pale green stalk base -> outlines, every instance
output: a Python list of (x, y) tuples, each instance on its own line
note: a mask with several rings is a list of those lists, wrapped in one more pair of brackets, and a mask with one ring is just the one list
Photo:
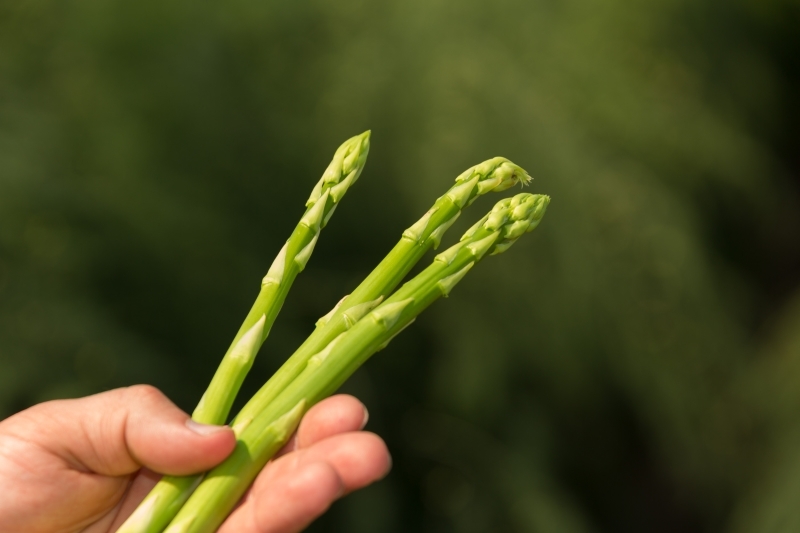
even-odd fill
[(163, 531), (188, 499), (203, 479), (202, 475), (182, 477), (169, 476), (160, 480), (134, 512), (117, 532), (131, 531), (134, 526), (139, 528), (134, 530), (150, 533), (159, 533)]

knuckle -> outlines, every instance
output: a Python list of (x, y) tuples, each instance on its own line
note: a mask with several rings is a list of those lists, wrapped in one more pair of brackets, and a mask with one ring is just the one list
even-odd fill
[(163, 401), (166, 398), (162, 392), (154, 386), (145, 384), (141, 384), (137, 385), (134, 385), (127, 388), (127, 395), (134, 401), (144, 403), (155, 403)]

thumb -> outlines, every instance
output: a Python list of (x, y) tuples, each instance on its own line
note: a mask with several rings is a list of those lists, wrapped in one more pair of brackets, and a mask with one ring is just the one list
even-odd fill
[(228, 426), (213, 426), (197, 424), (156, 388), (144, 384), (110, 391), (79, 399), (52, 401), (37, 405), (10, 418), (3, 423), (3, 430), (47, 450), (70, 463), (76, 468), (104, 475), (115, 476), (130, 474), (143, 466), (160, 473), (175, 475), (184, 475), (207, 470), (222, 461), (235, 447), (235, 436)]

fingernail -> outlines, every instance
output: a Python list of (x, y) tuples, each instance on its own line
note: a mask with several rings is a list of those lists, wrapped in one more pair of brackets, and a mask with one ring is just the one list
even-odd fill
[(186, 423), (186, 427), (192, 431), (200, 435), (205, 436), (213, 434), (227, 429), (227, 426), (221, 425), (212, 425), (199, 423), (191, 419), (187, 419)]
[(363, 420), (361, 424), (361, 429), (363, 429), (366, 425), (369, 419), (369, 412), (365, 405), (364, 407), (363, 405), (364, 413)]

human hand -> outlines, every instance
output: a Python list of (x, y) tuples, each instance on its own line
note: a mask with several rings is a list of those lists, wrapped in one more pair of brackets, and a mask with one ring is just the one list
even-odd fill
[[(116, 530), (155, 484), (162, 473), (180, 476), (206, 470), (222, 461), (235, 447), (234, 433), (227, 426), (199, 426), (155, 388), (148, 386), (136, 386), (72, 400), (60, 400), (42, 403), (0, 422), (0, 532), (13, 533), (111, 532)], [(321, 402), (307, 412), (294, 436), (279, 455), (264, 468), (239, 506), (221, 527), (218, 533), (289, 533), (302, 530), (342, 495), (380, 479), (388, 472), (391, 462), (385, 443), (373, 433), (361, 431), (368, 415), (364, 406), (352, 396), (336, 395)]]

